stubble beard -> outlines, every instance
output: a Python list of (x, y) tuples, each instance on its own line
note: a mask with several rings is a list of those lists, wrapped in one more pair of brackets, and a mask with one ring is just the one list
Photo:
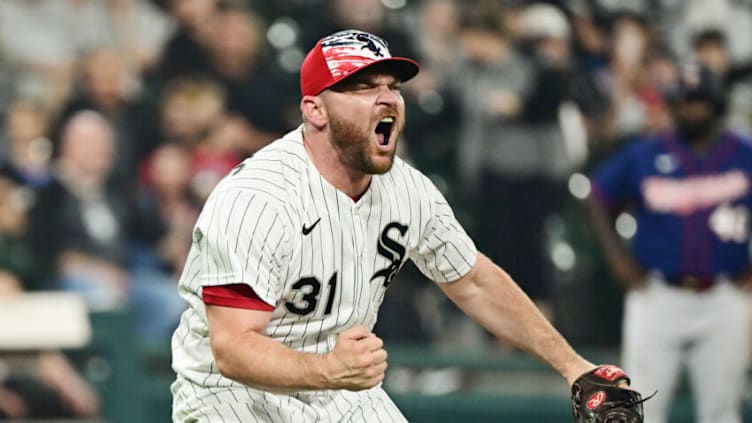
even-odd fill
[(330, 133), (330, 140), (338, 151), (342, 162), (348, 167), (362, 172), (366, 174), (383, 174), (389, 171), (393, 165), (396, 148), (388, 153), (388, 160), (380, 163), (375, 161), (371, 155), (372, 150), (370, 133), (362, 130), (353, 123), (334, 115), (330, 115), (329, 119)]

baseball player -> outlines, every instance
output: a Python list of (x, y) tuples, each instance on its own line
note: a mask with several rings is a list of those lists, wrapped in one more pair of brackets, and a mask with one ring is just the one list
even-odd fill
[[(752, 196), (752, 147), (734, 134), (721, 130), (724, 106), (723, 92), (718, 80), (707, 69), (693, 68), (686, 73), (671, 100), (677, 130), (649, 139), (637, 140), (616, 153), (592, 174), (594, 193), (591, 203), (597, 229), (614, 273), (631, 288), (626, 295), (623, 325), (623, 358), (625, 367), (635, 378), (635, 388), (644, 392), (658, 390), (660, 395), (645, 405), (646, 422), (659, 423), (667, 422), (672, 398), (682, 367), (686, 364), (695, 399), (697, 421), (705, 423), (742, 423), (741, 408), (747, 374), (752, 330), (749, 293), (750, 277), (749, 245)], [(630, 206), (637, 222), (637, 230), (628, 252), (614, 233), (609, 217)]]
[[(543, 317), (507, 274), (477, 251), (437, 189), (425, 176), (394, 155), (406, 114), (399, 86), (418, 72), (418, 65), (410, 59), (391, 56), (385, 41), (370, 33), (348, 30), (322, 38), (308, 54), (301, 67), (302, 125), (241, 163), (220, 182), (207, 201), (194, 229), (192, 246), (178, 289), (189, 305), (172, 339), (173, 367), (178, 377), (172, 386), (174, 422), (402, 422), (406, 420), (381, 387), (388, 360), (383, 341), (372, 333), (385, 292), (408, 258), (466, 312), (495, 335), (523, 348), (553, 366), (572, 385), (583, 374), (599, 369), (579, 356)], [(597, 377), (617, 384), (627, 377), (607, 370)]]

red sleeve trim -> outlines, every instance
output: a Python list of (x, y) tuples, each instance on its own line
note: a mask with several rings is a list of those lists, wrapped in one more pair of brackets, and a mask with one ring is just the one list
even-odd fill
[(245, 284), (227, 284), (229, 285), (209, 286), (203, 286), (202, 293), (202, 299), (205, 304), (263, 311), (272, 311), (276, 308), (261, 300), (251, 287)]

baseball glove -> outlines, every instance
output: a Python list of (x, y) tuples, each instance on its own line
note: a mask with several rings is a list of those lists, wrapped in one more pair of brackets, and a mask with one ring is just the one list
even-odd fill
[(636, 391), (619, 387), (618, 384), (623, 381), (629, 383), (630, 379), (621, 368), (611, 365), (602, 365), (578, 378), (573, 384), (571, 397), (575, 423), (643, 423), (643, 413), (642, 402), (650, 398), (642, 399), (641, 395)]

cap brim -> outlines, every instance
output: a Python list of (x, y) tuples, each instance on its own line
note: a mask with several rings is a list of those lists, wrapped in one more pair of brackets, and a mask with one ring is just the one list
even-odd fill
[(385, 59), (376, 60), (350, 73), (333, 80), (324, 87), (322, 91), (331, 87), (351, 77), (376, 66), (382, 66), (392, 72), (402, 83), (409, 80), (416, 76), (420, 69), (419, 63), (411, 59), (403, 57), (390, 57)]

